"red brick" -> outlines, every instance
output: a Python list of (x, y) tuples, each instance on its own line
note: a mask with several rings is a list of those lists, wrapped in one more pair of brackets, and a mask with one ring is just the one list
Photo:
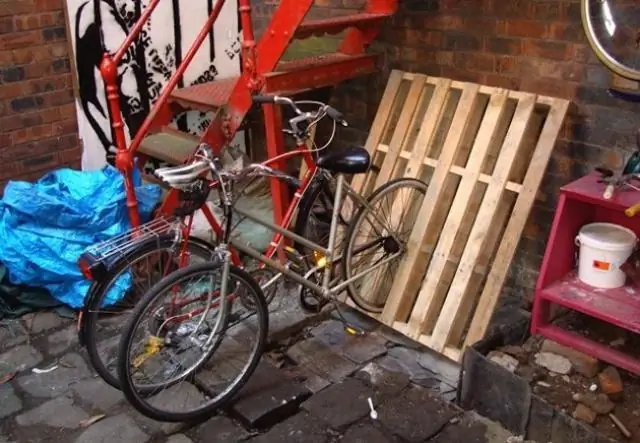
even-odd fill
[(485, 37), (485, 43), (484, 48), (488, 51), (493, 53), (500, 54), (519, 55), (522, 51), (522, 40), (517, 38), (493, 37)]
[(41, 35), (39, 31), (36, 30), (32, 31), (22, 32), (16, 33), (4, 34), (0, 35), (0, 50), (13, 49), (22, 48), (35, 45), (41, 42)]
[(497, 87), (514, 90), (519, 90), (520, 86), (520, 79), (516, 77), (511, 77), (502, 75), (488, 74), (486, 77), (486, 85)]
[(484, 74), (476, 72), (471, 72), (463, 69), (459, 69), (454, 67), (441, 67), (440, 69), (442, 77), (450, 78), (454, 80), (474, 82), (477, 83), (484, 83)]
[(64, 12), (60, 11), (54, 12), (43, 12), (38, 14), (34, 14), (17, 16), (14, 18), (16, 30), (20, 31), (24, 31), (43, 28), (43, 27), (60, 26), (64, 26)]
[(460, 17), (439, 14), (435, 15), (428, 15), (424, 20), (424, 25), (426, 29), (449, 30), (454, 30), (463, 28), (463, 21)]
[(445, 66), (451, 66), (451, 68), (454, 64), (454, 52), (440, 51), (438, 51), (435, 55), (435, 61), (438, 65)]
[(0, 17), (0, 34), (8, 33), (13, 31), (15, 30), (15, 26), (13, 18), (9, 16), (5, 17)]
[(565, 42), (530, 39), (524, 39), (522, 54), (530, 56), (544, 58), (548, 59), (563, 60), (571, 59), (573, 47)]
[(532, 12), (532, 18), (537, 20), (552, 21), (560, 20), (564, 16), (565, 8), (563, 4), (558, 1), (546, 1), (542, 2), (534, 2), (531, 4)]
[(553, 39), (571, 42), (577, 42), (581, 43), (586, 41), (586, 39), (582, 27), (575, 24), (576, 23), (559, 22), (550, 24), (548, 36)]
[(38, 10), (36, 6), (35, 0), (13, 0), (9, 1), (3, 1), (0, 10), (0, 17), (5, 16), (14, 16), (20, 14), (25, 14), (35, 12)]
[(521, 90), (529, 92), (532, 92), (553, 97), (569, 99), (574, 99), (578, 84), (558, 79), (544, 78), (534, 76), (522, 78)]
[(496, 33), (503, 33), (497, 28), (500, 28), (504, 22), (499, 21), (494, 18), (488, 18), (480, 16), (472, 16), (464, 19), (462, 26), (464, 30), (469, 32), (485, 34), (489, 29), (496, 30)]
[(65, 0), (36, 0), (36, 6), (38, 11), (43, 11), (60, 10), (65, 7)]
[(493, 0), (491, 10), (493, 14), (499, 17), (533, 18), (533, 6), (531, 0), (509, 0), (509, 1)]
[(78, 146), (73, 148), (63, 150), (58, 153), (58, 158), (61, 163), (74, 164), (78, 164), (81, 158), (82, 153)]
[(543, 22), (518, 19), (510, 19), (506, 21), (507, 29), (507, 35), (519, 37), (542, 38), (546, 37), (548, 34), (548, 26)]
[(27, 142), (35, 140), (42, 138), (50, 137), (52, 134), (52, 126), (49, 122), (49, 124), (45, 124), (36, 126), (32, 126), (11, 132), (11, 140), (12, 144), (18, 144)]
[(471, 71), (482, 71), (493, 72), (495, 68), (495, 59), (491, 54), (473, 53), (463, 53), (457, 52), (454, 56), (454, 66), (458, 68), (465, 69)]

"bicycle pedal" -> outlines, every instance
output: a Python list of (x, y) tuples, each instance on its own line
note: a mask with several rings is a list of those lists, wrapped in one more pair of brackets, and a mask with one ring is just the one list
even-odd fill
[(298, 251), (291, 247), (287, 246), (283, 249), (285, 249), (285, 254), (287, 258), (291, 264), (292, 268), (296, 267), (298, 271), (304, 268), (304, 258)]

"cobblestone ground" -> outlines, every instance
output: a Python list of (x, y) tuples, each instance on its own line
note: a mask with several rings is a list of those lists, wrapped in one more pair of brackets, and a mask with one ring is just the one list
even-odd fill
[[(127, 404), (120, 392), (110, 387), (94, 374), (83, 349), (78, 347), (74, 324), (51, 313), (41, 313), (3, 324), (0, 329), (0, 443), (17, 442), (133, 443), (278, 442), (324, 443), (333, 442), (428, 442), (447, 443), (506, 442), (510, 435), (497, 426), (483, 421), (472, 413), (463, 412), (452, 404), (459, 370), (422, 350), (411, 349), (403, 340), (381, 330), (358, 338), (346, 335), (340, 322), (329, 318), (316, 325), (295, 310), (287, 308), (273, 315), (274, 339), (280, 340), (264, 358), (254, 376), (229, 408), (205, 422), (188, 427), (154, 422), (142, 416)], [(370, 417), (368, 398), (372, 398), (378, 416), (375, 420)], [(294, 343), (288, 338), (297, 326), (300, 340)], [(91, 425), (86, 422), (99, 415), (105, 416)]]

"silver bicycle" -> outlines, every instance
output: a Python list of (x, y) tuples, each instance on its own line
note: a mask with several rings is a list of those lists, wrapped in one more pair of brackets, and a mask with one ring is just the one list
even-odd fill
[[(178, 189), (216, 189), (224, 220), (224, 232), (216, 251), (216, 258), (212, 262), (189, 265), (171, 274), (156, 284), (139, 303), (123, 331), (118, 356), (119, 377), (124, 394), (134, 407), (151, 418), (166, 421), (180, 421), (200, 419), (210, 414), (233, 397), (249, 378), (260, 360), (268, 327), (268, 315), (261, 288), (248, 274), (232, 264), (230, 249), (235, 249), (275, 270), (277, 275), (292, 280), (319, 299), (334, 301), (344, 292), (359, 299), (370, 311), (381, 312), (397, 269), (407, 248), (410, 233), (426, 194), (427, 184), (419, 180), (406, 178), (391, 180), (366, 197), (359, 195), (346, 180), (345, 175), (362, 174), (370, 171), (371, 157), (366, 149), (357, 146), (319, 154), (317, 164), (319, 169), (328, 171), (337, 179), (327, 247), (317, 244), (293, 232), (234, 207), (234, 184), (256, 176), (281, 177), (287, 173), (259, 164), (253, 164), (233, 170), (225, 169), (209, 147), (201, 144), (191, 164), (157, 170), (156, 175), (168, 185)], [(306, 268), (292, 267), (272, 259), (248, 245), (231, 242), (229, 234), (234, 213), (279, 233), (313, 251), (314, 263)], [(259, 331), (257, 343), (251, 345), (243, 341), (249, 334), (230, 331), (230, 325), (253, 316), (249, 329)], [(275, 96), (256, 96), (254, 102), (296, 106), (290, 99)], [(162, 401), (158, 398), (175, 398), (183, 392), (192, 392), (190, 403), (175, 408), (175, 402)], [(325, 104), (317, 110), (319, 119), (324, 114), (337, 114), (336, 110)], [(158, 356), (168, 347), (167, 364), (161, 368)], [(248, 357), (240, 363), (231, 363), (240, 352), (248, 352)], [(142, 371), (142, 356), (148, 355), (150, 369)], [(349, 220), (348, 227), (339, 229), (341, 216)], [(158, 381), (157, 375), (167, 375), (165, 381)], [(347, 196), (355, 203), (343, 205)], [(192, 357), (188, 363), (180, 360), (187, 355)], [(160, 395), (161, 390), (171, 390), (171, 394)]]

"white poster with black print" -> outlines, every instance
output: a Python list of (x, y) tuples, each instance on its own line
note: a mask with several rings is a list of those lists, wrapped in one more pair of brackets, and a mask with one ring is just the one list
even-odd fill
[[(99, 68), (104, 51), (115, 53), (148, 4), (150, 0), (67, 0), (72, 43), (80, 96), (76, 98), (80, 137), (83, 143), (82, 169), (102, 168), (107, 163), (113, 164), (114, 138), (110, 124), (110, 114)], [(138, 42), (132, 46), (119, 67), (120, 102), (128, 141), (134, 136), (173, 73), (182, 60), (204, 24), (216, 0), (162, 0), (146, 25)], [(239, 75), (240, 70), (239, 51), (239, 24), (237, 2), (227, 0), (214, 26), (178, 85), (177, 88)], [(209, 124), (213, 115), (192, 110), (176, 118), (173, 123), (181, 130), (199, 136)], [(244, 136), (240, 133), (233, 142), (244, 152)], [(160, 166), (154, 163), (146, 167)]]

